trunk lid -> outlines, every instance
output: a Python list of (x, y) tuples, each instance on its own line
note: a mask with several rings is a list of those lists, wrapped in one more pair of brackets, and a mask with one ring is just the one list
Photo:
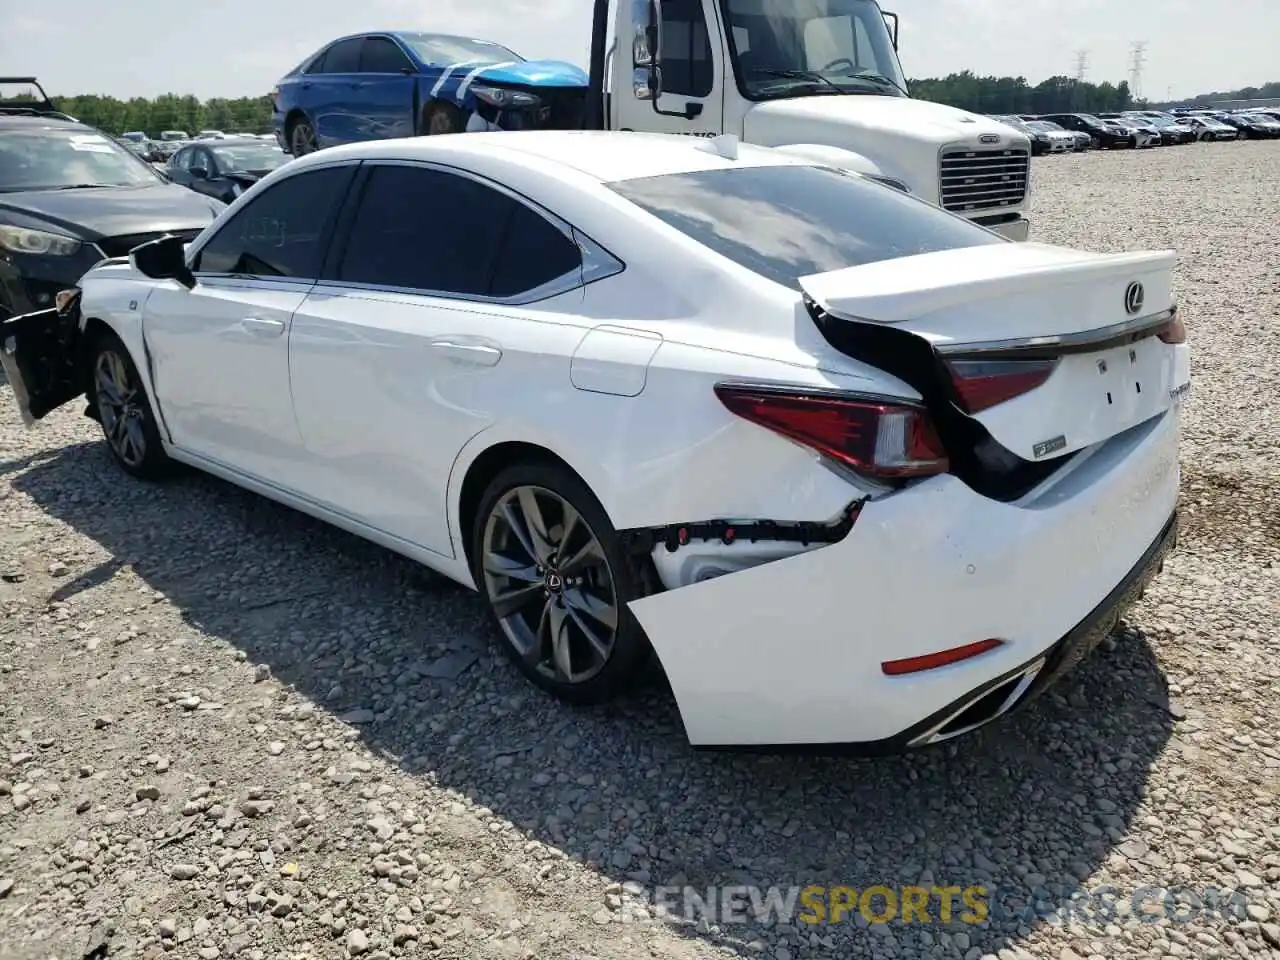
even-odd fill
[(971, 414), (1001, 446), (1026, 461), (1042, 461), (1089, 447), (1163, 412), (1179, 400), (1189, 384), (1188, 349), (1163, 342), (1155, 333), (1173, 316), (1173, 251), (1096, 254), (1036, 243), (1010, 243), (979, 246), (898, 258), (801, 278), (800, 287), (833, 326), (890, 328), (928, 342), (942, 378), (981, 377), (996, 370), (1001, 377), (1021, 369), (1043, 371), (1037, 385)]

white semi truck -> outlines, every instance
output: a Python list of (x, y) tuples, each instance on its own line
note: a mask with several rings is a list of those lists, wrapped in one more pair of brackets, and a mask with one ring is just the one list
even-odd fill
[(910, 99), (897, 53), (899, 19), (872, 0), (595, 0), (585, 127), (708, 136), (733, 134), (745, 142), (783, 148), (872, 175), (1016, 240), (1027, 240), (1031, 143), (1024, 135), (994, 120), (932, 102)]

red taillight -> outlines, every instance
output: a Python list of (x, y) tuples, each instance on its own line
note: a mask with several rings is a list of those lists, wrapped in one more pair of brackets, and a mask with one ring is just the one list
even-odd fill
[(926, 655), (882, 662), (882, 673), (891, 676), (897, 676), (930, 670), (972, 658), (1003, 645), (1003, 640), (993, 638), (980, 641)]
[(1049, 378), (1056, 366), (1056, 360), (955, 360), (946, 362), (962, 408), (972, 415), (1029, 392), (1040, 386)]
[(732, 413), (813, 449), (860, 472), (882, 478), (902, 478), (928, 476), (946, 472), (949, 461), (926, 410), (907, 404), (832, 395), (799, 393), (723, 384), (715, 386), (716, 395)]
[(1185, 322), (1176, 314), (1158, 331), (1158, 337), (1163, 343), (1174, 345), (1186, 343), (1187, 333)]

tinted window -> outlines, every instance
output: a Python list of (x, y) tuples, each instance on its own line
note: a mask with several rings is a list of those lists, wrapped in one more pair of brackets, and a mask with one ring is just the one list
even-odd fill
[(191, 149), (185, 149), (177, 152), (169, 161), (170, 166), (179, 170), (185, 170), (189, 168), (193, 152)]
[(362, 50), (360, 68), (362, 72), (381, 73), (400, 73), (402, 69), (411, 67), (409, 60), (394, 42), (386, 38), (372, 37), (364, 40)]
[(490, 295), (501, 297), (517, 295), (581, 268), (581, 250), (563, 232), (533, 210), (519, 203), (514, 203), (490, 289)]
[(363, 39), (351, 39), (342, 41), (331, 47), (324, 57), (322, 63), (317, 71), (328, 74), (339, 73), (353, 73), (359, 71), (359, 63)]
[(706, 246), (746, 268), (793, 288), (800, 277), (862, 264), (942, 250), (1006, 242), (1001, 238), (965, 220), (886, 186), (819, 166), (766, 166), (660, 176), (618, 182), (610, 185), (616, 192)]
[(317, 276), (327, 240), (327, 228), (342, 199), (354, 167), (336, 167), (311, 171), (290, 177), (272, 186), (228, 220), (202, 249), (193, 265), (194, 271), (310, 279)]
[(713, 89), (713, 65), (711, 48), (701, 0), (662, 0), (662, 60), (663, 92), (694, 97), (707, 97)]
[(371, 173), (338, 270), (337, 280), (379, 286), (393, 286), (475, 296), (509, 296), (532, 288), (572, 269), (579, 260), (577, 249), (563, 234), (509, 196), (468, 178), (434, 170), (402, 166), (386, 166)]

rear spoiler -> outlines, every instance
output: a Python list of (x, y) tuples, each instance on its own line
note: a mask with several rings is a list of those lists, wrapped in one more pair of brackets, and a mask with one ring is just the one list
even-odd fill
[(26, 98), (0, 99), (0, 114), (10, 115), (48, 116), (75, 122), (74, 118), (58, 110), (36, 78), (32, 76), (24, 77), (10, 77), (0, 76), (0, 86), (34, 86), (39, 93), (39, 98)]

